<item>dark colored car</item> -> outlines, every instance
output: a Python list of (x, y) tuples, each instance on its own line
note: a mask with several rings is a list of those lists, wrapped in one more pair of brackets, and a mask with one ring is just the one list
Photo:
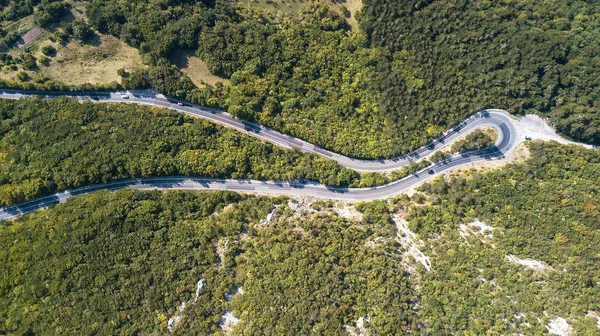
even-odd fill
[(430, 174), (430, 175), (435, 173), (435, 171), (431, 169), (429, 171), (428, 169), (428, 174)]

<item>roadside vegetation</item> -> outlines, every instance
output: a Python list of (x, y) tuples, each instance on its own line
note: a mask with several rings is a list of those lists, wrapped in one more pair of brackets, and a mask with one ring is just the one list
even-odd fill
[(178, 175), (223, 178), (247, 178), (261, 180), (289, 180), (304, 179), (335, 187), (370, 187), (382, 185), (405, 177), (425, 168), (434, 162), (445, 158), (437, 155), (414, 162), (403, 168), (387, 173), (360, 173), (343, 167), (332, 160), (294, 150), (288, 150), (202, 119), (190, 117), (170, 110), (130, 104), (99, 104), (88, 102), (82, 103), (69, 98), (41, 99), (36, 97), (17, 101), (0, 99), (0, 206), (12, 204), (59, 191), (117, 180), (158, 176), (173, 176)]
[(169, 110), (126, 104), (96, 104), (89, 102), (82, 104), (73, 99), (44, 99), (34, 98), (20, 101), (0, 100), (0, 168), (0, 204), (4, 205), (63, 190), (116, 180), (139, 177), (183, 175), (224, 178), (248, 178), (264, 180), (285, 180), (304, 179), (316, 181), (333, 186), (345, 186), (360, 182), (360, 175), (355, 171), (342, 167), (334, 161), (281, 148), (233, 130), (221, 127), (202, 119), (189, 117)]
[[(3, 266), (0, 272), (0, 330), (7, 334), (168, 334), (169, 320), (180, 314), (181, 319), (169, 325), (176, 334), (222, 334), (228, 313), (239, 321), (233, 327), (240, 333), (294, 335), (315, 332), (321, 334), (338, 334), (362, 318), (373, 332), (384, 334), (420, 328), (409, 305), (415, 298), (391, 244), (369, 245), (374, 238), (393, 234), (389, 226), (365, 225), (362, 221), (345, 219), (332, 211), (317, 212), (308, 207), (305, 216), (295, 212), (296, 203), (280, 198), (245, 196), (228, 192), (195, 193), (189, 192), (145, 192), (125, 190), (116, 192), (101, 192), (73, 199), (48, 211), (34, 213), (0, 225), (0, 258)], [(270, 221), (264, 220), (273, 209), (275, 214)]]
[[(0, 310), (3, 333), (49, 333), (167, 333), (168, 321), (179, 314), (182, 301), (186, 303), (179, 321), (171, 325), (177, 334), (221, 333), (229, 315), (233, 332), (290, 334), (307, 333), (337, 334), (358, 328), (359, 319), (367, 333), (387, 334), (400, 331), (415, 334), (544, 334), (557, 319), (564, 318), (569, 330), (578, 334), (597, 334), (599, 265), (597, 242), (600, 237), (598, 186), (600, 157), (597, 151), (573, 146), (531, 142), (531, 157), (525, 162), (489, 172), (437, 179), (410, 197), (403, 195), (391, 200), (355, 204), (360, 215), (340, 216), (341, 207), (335, 202), (315, 202), (241, 195), (229, 192), (144, 192), (132, 190), (104, 191), (74, 198), (49, 210), (37, 212), (0, 225), (2, 276)], [(415, 233), (414, 241), (406, 246), (406, 229)], [(413, 259), (415, 247), (425, 258)], [(196, 294), (199, 279), (204, 286)], [(429, 270), (421, 264), (427, 259)]]
[[(593, 77), (598, 64), (591, 61), (598, 47), (590, 33), (599, 29), (593, 16), (600, 11), (599, 5), (582, 1), (571, 4), (551, 0), (514, 6), (505, 1), (489, 2), (408, 1), (398, 2), (365, 1), (360, 17), (362, 30), (353, 32), (339, 5), (325, 1), (308, 5), (294, 17), (275, 9), (267, 13), (255, 3), (242, 4), (225, 1), (181, 1), (176, 4), (159, 6), (149, 1), (126, 2), (111, 0), (91, 0), (75, 6), (86, 15), (74, 20), (90, 25), (96, 34), (113, 35), (139, 51), (143, 62), (150, 67), (147, 71), (124, 68), (126, 74), (114, 87), (154, 87), (166, 94), (205, 105), (222, 108), (241, 118), (252, 120), (348, 156), (367, 158), (391, 157), (415, 149), (475, 111), (487, 107), (500, 107), (516, 113), (537, 113), (548, 117), (559, 131), (577, 140), (598, 144), (600, 130), (596, 102), (600, 101)], [(53, 83), (39, 84), (31, 73), (17, 65), (16, 82), (4, 84), (51, 89)], [(60, 34), (70, 35), (69, 25), (79, 25), (58, 23)], [(287, 2), (274, 1), (270, 5), (283, 7)], [(34, 55), (41, 65), (49, 61)], [(353, 2), (347, 6), (361, 7)]]
[(495, 143), (490, 136), (481, 130), (477, 129), (466, 136), (462, 139), (453, 144), (451, 148), (451, 152), (456, 152), (460, 153), (479, 150), (487, 148), (492, 147)]
[[(431, 257), (432, 272), (420, 272), (421, 306), (419, 316), (433, 334), (461, 333), (522, 334), (547, 333), (546, 326), (557, 317), (563, 317), (571, 326), (573, 334), (598, 334), (598, 322), (594, 314), (600, 313), (598, 284), (600, 280), (599, 251), (596, 243), (600, 237), (600, 190), (597, 182), (600, 178), (600, 155), (597, 150), (589, 150), (574, 146), (562, 146), (555, 143), (532, 142), (528, 144), (532, 156), (524, 163), (509, 165), (501, 169), (469, 176), (458, 176), (445, 180), (441, 178), (420, 188), (427, 195), (425, 207), (416, 207), (409, 210), (408, 225), (424, 241), (424, 253)], [(469, 226), (473, 222), (480, 222), (492, 229)]]

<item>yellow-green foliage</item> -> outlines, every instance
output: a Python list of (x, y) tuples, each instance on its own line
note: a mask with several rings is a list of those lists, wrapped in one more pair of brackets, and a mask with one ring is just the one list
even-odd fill
[(304, 178), (335, 186), (349, 185), (358, 182), (360, 174), (341, 166), (334, 161), (281, 148), (229, 129), (218, 126), (205, 120), (189, 117), (177, 112), (127, 104), (105, 104), (81, 103), (70, 99), (29, 99), (20, 101), (0, 100), (0, 133), (0, 151), (4, 158), (0, 163), (0, 204), (9, 204), (56, 191), (85, 186), (92, 184), (135, 177), (182, 175), (227, 178), (241, 178), (289, 180)]
[[(410, 226), (426, 241), (424, 253), (431, 257), (432, 271), (422, 274), (421, 285), (422, 296), (419, 314), (433, 334), (459, 333), (504, 335), (513, 333), (542, 334), (547, 332), (546, 326), (556, 315), (565, 318), (578, 334), (597, 334), (596, 319), (586, 316), (589, 311), (599, 311), (600, 293), (597, 286), (600, 277), (598, 241), (600, 237), (600, 157), (598, 150), (587, 150), (579, 147), (535, 142), (529, 145), (533, 156), (523, 164), (510, 165), (503, 169), (485, 173), (478, 173), (468, 178), (454, 178), (449, 181), (440, 179), (422, 188), (437, 205), (413, 208), (410, 217)], [(467, 224), (477, 219), (494, 228), (491, 232), (461, 236), (458, 224)], [(539, 261), (549, 266), (543, 270), (533, 270), (509, 261), (508, 255)]]
[[(400, 264), (400, 254), (395, 252), (392, 243), (367, 244), (378, 237), (390, 240), (391, 236), (377, 226), (346, 220), (333, 214), (327, 209), (300, 219), (284, 204), (284, 200), (240, 195), (229, 192), (194, 193), (188, 192), (146, 192), (124, 190), (116, 192), (101, 192), (73, 199), (48, 211), (35, 213), (0, 225), (0, 327), (6, 334), (75, 334), (79, 335), (168, 334), (167, 320), (178, 313), (182, 302), (187, 303), (176, 329), (179, 334), (221, 334), (220, 318), (229, 309), (241, 321), (236, 327), (242, 334), (337, 334), (360, 318), (368, 316), (365, 326), (379, 334), (388, 334), (418, 327), (409, 303), (415, 300)], [(280, 204), (274, 222), (261, 222), (278, 202)], [(196, 284), (204, 278), (205, 284), (196, 301)], [(235, 295), (230, 303), (225, 300), (227, 294), (234, 294), (240, 286), (244, 293)]]

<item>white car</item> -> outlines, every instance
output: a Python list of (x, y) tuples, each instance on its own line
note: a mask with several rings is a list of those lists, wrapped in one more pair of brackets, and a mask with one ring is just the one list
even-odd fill
[(122, 94), (121, 97), (123, 99), (129, 99), (129, 95), (125, 94)]

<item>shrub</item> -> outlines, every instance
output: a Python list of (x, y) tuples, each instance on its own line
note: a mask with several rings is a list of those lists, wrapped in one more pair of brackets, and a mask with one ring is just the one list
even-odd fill
[(129, 77), (129, 73), (123, 68), (121, 68), (117, 70), (117, 74), (121, 77), (124, 78)]
[(88, 24), (82, 21), (75, 21), (72, 26), (72, 34), (74, 38), (81, 41), (85, 41), (89, 39), (93, 36), (94, 32), (93, 31)]
[(62, 30), (57, 30), (54, 34), (54, 39), (55, 37), (56, 41), (62, 44), (64, 44), (68, 42), (69, 40), (69, 34), (66, 32)]
[(43, 46), (41, 50), (44, 55), (49, 56), (54, 56), (56, 53), (56, 49), (52, 45)]
[(38, 59), (38, 63), (41, 65), (45, 66), (49, 66), (50, 64), (50, 58), (47, 58), (49, 57), (43, 55)]
[(32, 55), (27, 53), (21, 56), (21, 63), (23, 68), (27, 70), (36, 70), (37, 68), (36, 58)]
[(27, 81), (31, 78), (30, 77), (26, 72), (20, 71), (22, 72), (18, 72), (16, 75), (19, 80), (23, 82)]

